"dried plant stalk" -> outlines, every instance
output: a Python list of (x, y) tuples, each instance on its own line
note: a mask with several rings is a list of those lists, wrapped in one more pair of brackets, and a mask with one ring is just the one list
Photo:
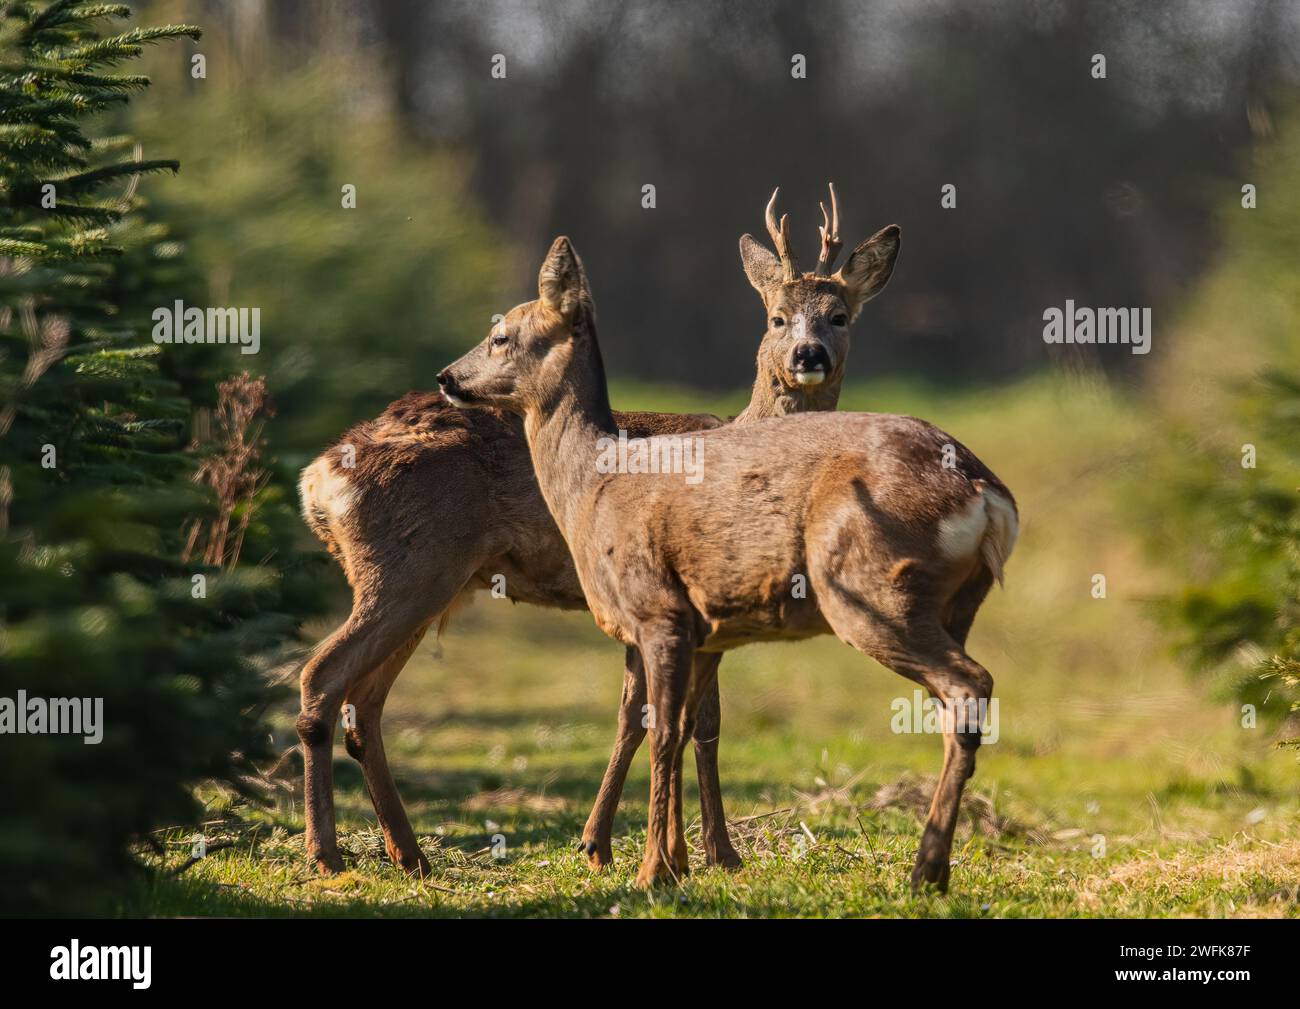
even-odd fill
[[(255, 512), (257, 495), (269, 480), (269, 473), (260, 465), (266, 441), (262, 437), (264, 419), (273, 416), (264, 378), (251, 376), (246, 372), (218, 384), (218, 403), (215, 413), (215, 449), (203, 459), (193, 477), (194, 481), (211, 489), (216, 500), (217, 514), (208, 519), (196, 518), (190, 521), (182, 563), (201, 555), (202, 563), (226, 569), (237, 566), (247, 529)], [(191, 446), (192, 452), (203, 448), (197, 440)]]

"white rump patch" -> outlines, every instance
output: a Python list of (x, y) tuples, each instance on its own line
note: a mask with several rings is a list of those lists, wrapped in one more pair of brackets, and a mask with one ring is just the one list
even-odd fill
[(326, 458), (322, 457), (304, 469), (301, 475), (299, 487), (302, 506), (305, 512), (313, 508), (325, 514), (331, 523), (338, 521), (346, 515), (353, 505), (356, 491), (347, 476), (333, 469)]
[(972, 558), (978, 551), (989, 521), (986, 511), (984, 495), (975, 496), (964, 509), (942, 519), (939, 524), (938, 535), (939, 550), (946, 559), (956, 561)]
[(1006, 496), (991, 488), (982, 479), (974, 482), (978, 493), (965, 508), (941, 520), (938, 529), (938, 544), (943, 557), (953, 561), (971, 559), (978, 552), (999, 583), (1003, 583), (1003, 568), (1018, 538), (1018, 518), (1013, 504)]

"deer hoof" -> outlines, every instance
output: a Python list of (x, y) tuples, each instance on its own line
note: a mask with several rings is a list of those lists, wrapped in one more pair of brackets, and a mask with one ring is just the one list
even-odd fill
[(706, 856), (707, 864), (712, 867), (716, 866), (728, 871), (737, 871), (743, 867), (743, 860), (733, 849), (727, 848), (716, 851), (709, 851)]
[(318, 872), (322, 875), (332, 875), (343, 872), (345, 867), (341, 856), (338, 851), (326, 853), (318, 853), (313, 857)]
[(600, 871), (610, 866), (613, 861), (611, 848), (607, 845), (601, 845), (598, 841), (585, 839), (579, 843), (579, 850), (587, 856), (590, 869)]
[(408, 876), (419, 878), (428, 878), (432, 876), (432, 870), (430, 862), (421, 854), (420, 857), (394, 860)]
[(947, 859), (927, 858), (918, 858), (912, 874), (912, 889), (914, 894), (918, 893), (927, 888), (931, 888), (940, 893), (946, 893), (948, 888), (950, 867)]
[(666, 886), (675, 884), (676, 880), (670, 867), (664, 862), (657, 865), (647, 865), (643, 864), (634, 881), (634, 886), (639, 889), (648, 890), (660, 886)]
[(432, 875), (431, 865), (420, 850), (417, 843), (413, 842), (409, 847), (400, 847), (391, 841), (387, 841), (385, 847), (389, 858), (394, 865), (402, 869), (406, 875), (419, 878), (426, 878)]

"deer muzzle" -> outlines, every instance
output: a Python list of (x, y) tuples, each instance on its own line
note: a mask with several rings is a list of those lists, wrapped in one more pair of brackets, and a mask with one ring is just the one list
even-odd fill
[(825, 347), (818, 343), (807, 342), (798, 344), (792, 352), (790, 370), (797, 383), (802, 386), (810, 386), (819, 384), (824, 381), (830, 369), (830, 357)]
[(455, 376), (449, 367), (438, 373), (437, 380), (443, 396), (448, 402), (455, 406), (462, 406), (472, 399), (470, 395), (460, 388)]

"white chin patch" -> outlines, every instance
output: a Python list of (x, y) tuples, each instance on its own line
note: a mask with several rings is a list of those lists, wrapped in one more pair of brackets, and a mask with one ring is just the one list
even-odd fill
[(442, 395), (447, 402), (456, 407), (464, 407), (466, 403), (445, 390), (443, 390)]
[(795, 373), (796, 382), (802, 386), (810, 386), (817, 385), (823, 382), (825, 378), (825, 372), (819, 368), (815, 370), (803, 371)]

